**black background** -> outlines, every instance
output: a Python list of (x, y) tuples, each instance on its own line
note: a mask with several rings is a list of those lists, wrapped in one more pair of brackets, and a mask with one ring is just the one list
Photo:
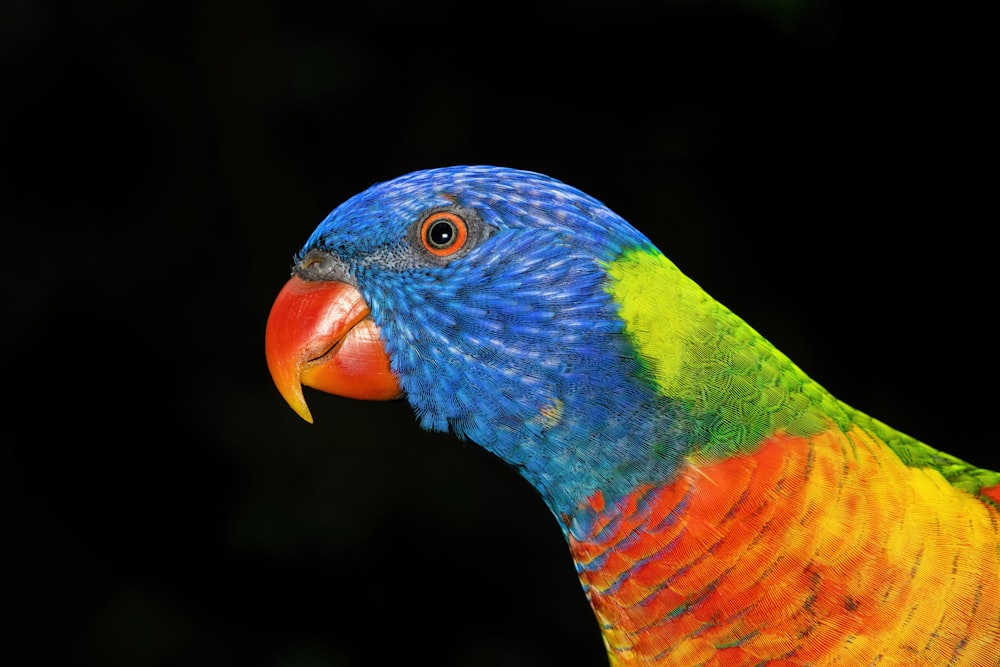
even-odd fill
[(99, 2), (8, 2), (0, 15), (3, 322), (2, 551), (9, 559), (2, 578), (4, 664), (316, 666), (431, 663), (443, 665), (606, 665), (599, 637), (556, 523), (525, 481), (473, 445), (419, 432), (406, 404), (366, 404), (311, 393), (314, 427), (297, 420), (272, 387), (261, 351), (265, 318), (300, 243), (334, 205), (371, 184), (418, 168), (471, 163), (499, 164), (545, 172), (595, 195), (643, 230), (688, 274), (768, 337), (838, 397), (925, 441), (986, 466), (1000, 466), (994, 428), (993, 226), (995, 79), (973, 16), (877, 3), (810, 0), (505, 3)]

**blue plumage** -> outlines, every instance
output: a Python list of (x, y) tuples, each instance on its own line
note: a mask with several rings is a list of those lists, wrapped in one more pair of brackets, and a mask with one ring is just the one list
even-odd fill
[[(652, 430), (669, 428), (670, 421), (650, 419), (650, 413), (673, 411), (643, 378), (641, 365), (626, 336), (617, 306), (606, 291), (607, 273), (602, 263), (618, 257), (624, 248), (648, 247), (649, 241), (600, 202), (554, 179), (533, 173), (490, 167), (456, 167), (420, 172), (370, 188), (342, 204), (323, 221), (303, 248), (300, 258), (314, 250), (331, 251), (343, 260), (381, 330), (393, 369), (424, 429), (447, 430), (471, 439), (515, 466), (542, 494), (555, 514), (567, 517), (594, 488), (631, 490), (639, 479), (654, 477), (648, 468), (662, 464), (649, 458), (650, 443), (671, 439)], [(436, 265), (416, 256), (407, 240), (411, 223), (426, 209), (463, 206), (481, 215), (485, 240), (460, 261)]]

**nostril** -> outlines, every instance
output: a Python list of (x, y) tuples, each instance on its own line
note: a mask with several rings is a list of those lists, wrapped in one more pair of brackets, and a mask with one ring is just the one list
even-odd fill
[(332, 253), (314, 248), (298, 260), (293, 268), (293, 274), (304, 280), (313, 282), (324, 281), (334, 281), (341, 282), (356, 286), (356, 281), (351, 277), (347, 263)]

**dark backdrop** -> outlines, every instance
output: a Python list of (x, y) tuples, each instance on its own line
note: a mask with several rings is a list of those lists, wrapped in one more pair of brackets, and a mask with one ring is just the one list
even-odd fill
[(526, 482), (474, 446), (419, 432), (405, 404), (368, 404), (311, 394), (316, 425), (300, 422), (272, 388), (262, 355), (263, 330), (270, 302), (287, 277), (292, 254), (329, 210), (356, 191), (414, 169), (464, 163), (498, 164), (546, 172), (590, 192), (632, 221), (707, 290), (749, 321), (840, 398), (918, 437), (984, 465), (1000, 466), (995, 437), (992, 202), (985, 197), (996, 109), (987, 106), (994, 80), (972, 18), (947, 10), (889, 9), (888, 3), (811, 0), (504, 3), (97, 2), (8, 2), (0, 12), (0, 122), (3, 379), (2, 488), (5, 622), (0, 651), (15, 651), (6, 664), (335, 666), (432, 663), (443, 665), (605, 665), (602, 646), (556, 523)]

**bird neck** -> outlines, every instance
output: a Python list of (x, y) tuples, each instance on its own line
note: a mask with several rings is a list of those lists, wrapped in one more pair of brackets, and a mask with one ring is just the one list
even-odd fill
[(540, 491), (557, 517), (568, 515), (599, 491), (608, 499), (621, 498), (641, 486), (671, 483), (691, 456), (708, 462), (751, 453), (777, 432), (799, 437), (814, 434), (834, 423), (845, 429), (851, 420), (851, 413), (752, 328), (711, 297), (654, 248), (631, 249), (606, 266), (608, 280), (605, 287), (615, 304), (627, 350), (604, 359), (614, 370), (596, 369), (593, 382), (575, 384), (556, 401), (540, 410), (538, 419), (513, 439), (493, 438), (487, 447), (515, 466)]
[(623, 382), (613, 389), (590, 387), (541, 409), (538, 418), (524, 428), (516, 438), (494, 437), (472, 434), (474, 440), (513, 466), (540, 492), (553, 514), (561, 518), (573, 513), (598, 490), (611, 498), (623, 496), (639, 485), (672, 478), (690, 450), (690, 438), (686, 428), (682, 407), (635, 382)]
[(620, 315), (637, 356), (644, 361), (647, 375), (659, 395), (669, 398), (681, 416), (689, 453), (712, 459), (741, 454), (754, 450), (763, 439), (779, 431), (802, 436), (820, 431), (830, 419), (845, 428), (851, 419), (842, 405), (750, 326), (707, 293), (658, 251), (647, 249), (627, 252), (607, 267), (611, 280), (609, 290), (621, 307)]

